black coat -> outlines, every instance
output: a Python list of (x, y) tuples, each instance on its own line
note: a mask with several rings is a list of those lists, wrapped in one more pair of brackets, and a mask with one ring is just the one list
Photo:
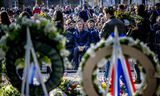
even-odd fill
[(79, 30), (75, 31), (73, 35), (74, 35), (74, 39), (75, 47), (82, 46), (84, 46), (89, 47), (91, 42), (91, 37), (90, 32), (89, 32), (85, 30), (81, 31), (83, 32), (79, 32), (77, 31)]
[(67, 39), (66, 45), (66, 49), (71, 50), (74, 48), (74, 37), (73, 33), (77, 30), (73, 28), (71, 29), (67, 29), (66, 32), (65, 36)]
[(124, 24), (121, 20), (114, 18), (116, 17), (111, 17), (109, 21), (108, 19), (107, 23), (106, 21), (102, 28), (100, 36), (103, 38), (107, 39), (109, 35), (112, 35), (110, 34), (114, 32), (115, 25), (116, 26), (117, 26), (119, 34), (120, 35), (121, 34), (125, 34), (126, 32), (126, 28)]

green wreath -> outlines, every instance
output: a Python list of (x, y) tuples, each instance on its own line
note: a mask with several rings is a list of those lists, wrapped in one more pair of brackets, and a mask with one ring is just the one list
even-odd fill
[[(137, 96), (141, 95), (148, 96), (155, 95), (159, 96), (160, 92), (160, 81), (159, 83), (160, 75), (160, 67), (158, 59), (157, 59), (155, 54), (143, 43), (138, 40), (134, 41), (132, 38), (124, 37), (119, 39), (120, 42), (122, 47), (123, 53), (126, 56), (132, 55), (133, 57), (137, 59), (138, 57), (142, 56), (144, 57), (146, 61), (144, 61), (145, 63), (144, 65), (143, 60), (140, 60), (138, 65), (141, 70), (142, 73), (146, 75), (146, 78), (144, 79), (149, 79), (144, 82), (143, 81), (143, 85), (140, 90), (137, 91), (135, 95)], [(98, 85), (96, 81), (97, 73), (97, 64), (103, 65), (105, 62), (100, 63), (101, 60), (103, 59), (109, 59), (107, 58), (111, 57), (112, 51), (113, 39), (110, 39), (106, 41), (105, 40), (101, 40), (97, 45), (93, 47), (93, 46), (89, 49), (88, 50), (84, 56), (83, 55), (82, 61), (80, 65), (79, 71), (81, 75), (82, 81), (81, 83), (84, 88), (82, 93), (85, 94), (89, 95), (89, 96), (94, 94), (98, 95), (102, 95), (102, 91), (100, 91), (100, 87)], [(136, 54), (138, 54), (141, 56), (137, 56), (136, 58)], [(151, 81), (148, 80), (150, 79)], [(102, 60), (104, 61), (106, 60)], [(138, 53), (135, 53), (136, 52)], [(147, 61), (149, 62), (146, 62)]]
[[(24, 60), (25, 52), (26, 36), (26, 32), (27, 26), (30, 30), (31, 36), (33, 44), (34, 47), (38, 58), (39, 63), (42, 65), (42, 62), (49, 63), (50, 63), (51, 71), (52, 72), (48, 73), (50, 75), (46, 81), (45, 83), (48, 92), (57, 87), (60, 83), (61, 78), (63, 77), (64, 69), (63, 61), (63, 57), (65, 57), (66, 53), (64, 45), (65, 45), (65, 38), (57, 32), (55, 28), (53, 22), (52, 24), (49, 20), (36, 16), (31, 20), (32, 19), (23, 18), (19, 19), (16, 23), (11, 24), (7, 29), (7, 27), (3, 29), (6, 33), (6, 35), (2, 37), (1, 41), (0, 46), (6, 54), (5, 53), (6, 62), (6, 66), (7, 74), (10, 79), (11, 84), (15, 87), (20, 91), (21, 89), (22, 79), (22, 74), (24, 66)], [(40, 85), (30, 85), (30, 91), (31, 95), (42, 95), (43, 93), (42, 89)], [(17, 68), (20, 69), (17, 73)]]

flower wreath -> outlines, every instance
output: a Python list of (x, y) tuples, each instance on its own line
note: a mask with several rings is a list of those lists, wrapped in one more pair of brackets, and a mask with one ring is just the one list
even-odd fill
[[(146, 77), (144, 82), (143, 83), (142, 87), (138, 90), (137, 90), (135, 95), (137, 96), (141, 95), (148, 96), (157, 95), (159, 96), (160, 92), (160, 84), (159, 80), (160, 76), (160, 67), (158, 59), (157, 59), (155, 54), (143, 43), (138, 40), (134, 41), (132, 38), (128, 37), (120, 37), (119, 40), (122, 47), (123, 54), (126, 56), (130, 56), (138, 60), (138, 62), (140, 62), (140, 64), (138, 64), (138, 66)], [(93, 46), (89, 49), (88, 50), (83, 57), (79, 68), (79, 71), (82, 81), (81, 83), (83, 87), (83, 91), (82, 93), (90, 96), (97, 95), (95, 96), (102, 95), (102, 92), (99, 87), (96, 81), (97, 81), (96, 76), (97, 78), (97, 64), (99, 65), (103, 65), (107, 63), (103, 62), (99, 62), (103, 59), (108, 59), (108, 57), (111, 57), (112, 51), (113, 39), (108, 39), (107, 41), (103, 40), (102, 40), (95, 46)], [(141, 60), (137, 59), (141, 57), (141, 56), (144, 58)], [(145, 57), (145, 60), (142, 60), (144, 59)], [(142, 62), (144, 61), (145, 63)], [(138, 53), (138, 57), (137, 55)]]
[[(3, 30), (5, 31), (6, 35), (3, 36), (0, 41), (0, 48), (3, 49), (1, 53), (5, 53), (4, 56), (6, 59), (6, 64), (7, 76), (9, 77), (11, 84), (15, 87), (20, 91), (21, 89), (22, 79), (18, 76), (21, 75), (22, 77), (22, 74), (17, 74), (16, 69), (18, 60), (22, 60), (24, 63), (24, 59), (25, 51), (24, 47), (26, 43), (26, 31), (27, 27), (29, 28), (31, 35), (34, 48), (35, 48), (36, 54), (44, 56), (45, 60), (43, 59), (44, 61), (48, 61), (50, 62), (52, 71), (49, 73), (50, 75), (46, 82), (45, 81), (46, 87), (48, 92), (59, 85), (64, 72), (63, 57), (66, 57), (67, 54), (65, 48), (65, 38), (58, 32), (57, 31), (53, 23), (52, 23), (48, 20), (44, 18), (38, 17), (40, 16), (36, 16), (32, 19), (22, 18), (18, 20), (17, 21), (16, 23), (12, 23), (9, 27), (5, 26), (3, 26)], [(39, 85), (33, 86), (35, 85), (30, 85), (30, 90), (31, 95), (42, 95), (43, 93), (41, 86)], [(39, 56), (38, 59), (40, 58)], [(46, 58), (47, 56), (47, 60)]]

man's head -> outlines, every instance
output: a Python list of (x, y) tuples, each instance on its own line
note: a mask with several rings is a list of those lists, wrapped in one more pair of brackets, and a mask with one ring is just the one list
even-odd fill
[(155, 6), (156, 9), (160, 9), (160, 3), (157, 3)]
[(122, 4), (121, 3), (118, 7), (118, 10), (123, 11), (125, 10), (125, 6)]
[(82, 31), (84, 27), (84, 21), (82, 19), (78, 19), (80, 20), (77, 20), (76, 25), (77, 30), (78, 28), (78, 31)]
[(103, 12), (105, 16), (106, 19), (107, 17), (107, 19), (113, 16), (114, 16), (114, 12), (113, 7), (107, 7), (109, 8), (105, 8), (104, 7)]
[(74, 28), (75, 26), (75, 21), (71, 19), (68, 19), (66, 22), (68, 28)]
[(87, 22), (88, 28), (94, 28), (95, 24), (95, 21), (93, 19), (89, 19)]

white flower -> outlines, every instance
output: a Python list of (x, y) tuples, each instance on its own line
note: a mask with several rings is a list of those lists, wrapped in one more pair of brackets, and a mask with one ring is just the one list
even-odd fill
[(64, 45), (66, 41), (65, 42), (66, 38), (59, 34), (54, 38), (54, 40), (59, 41), (61, 41)]
[(92, 47), (88, 49), (86, 53), (89, 54), (90, 57), (95, 57), (96, 54), (93, 47)]
[(68, 50), (60, 50), (60, 55), (64, 57), (66, 57), (70, 54)]
[(40, 24), (41, 23), (40, 20), (36, 19), (35, 22), (36, 24)]
[(141, 41), (138, 39), (136, 39), (135, 44), (136, 45)]
[(100, 40), (95, 46), (95, 48), (97, 48), (106, 42), (105, 41), (104, 39)]
[(12, 29), (16, 27), (16, 23), (11, 23), (9, 27)]
[(22, 24), (30, 26), (32, 26), (33, 21), (31, 19), (23, 18), (22, 19)]
[(7, 34), (3, 36), (2, 37), (0, 41), (0, 45), (6, 45), (7, 37), (8, 39), (8, 34)]
[(51, 23), (48, 23), (45, 27), (44, 31), (47, 32), (56, 32), (57, 31), (55, 26)]
[(72, 66), (71, 61), (70, 63), (67, 57), (63, 57), (65, 58), (62, 60), (64, 60), (64, 64), (65, 68), (72, 69)]
[(114, 42), (112, 37), (111, 39), (107, 39), (106, 43), (105, 41), (105, 46), (109, 46), (110, 45)]

